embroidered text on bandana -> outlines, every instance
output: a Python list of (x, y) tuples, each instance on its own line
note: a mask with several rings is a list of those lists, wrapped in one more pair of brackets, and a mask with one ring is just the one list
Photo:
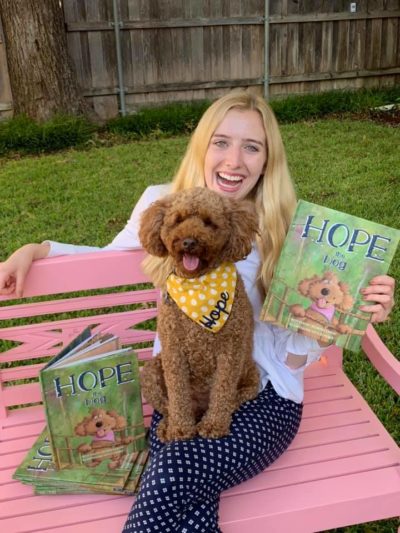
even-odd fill
[(237, 278), (237, 274), (235, 265), (229, 262), (225, 262), (211, 272), (197, 278), (192, 278), (188, 279), (179, 277), (171, 273), (166, 282), (168, 294), (188, 317), (203, 327), (215, 333), (219, 331), (227, 321), (231, 312), (234, 296)]

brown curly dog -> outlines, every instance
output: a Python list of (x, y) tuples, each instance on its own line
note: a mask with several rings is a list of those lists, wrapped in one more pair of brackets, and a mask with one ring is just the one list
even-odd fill
[[(170, 195), (152, 204), (142, 215), (139, 237), (145, 250), (152, 255), (172, 258), (173, 274), (168, 278), (158, 316), (158, 331), (163, 351), (146, 364), (141, 375), (142, 390), (145, 397), (163, 417), (158, 427), (158, 436), (162, 442), (180, 439), (188, 439), (198, 434), (206, 438), (217, 438), (229, 434), (232, 414), (242, 403), (256, 397), (259, 385), (259, 375), (252, 357), (253, 335), (253, 312), (242, 281), (233, 263), (242, 259), (250, 252), (258, 226), (253, 203), (245, 201), (240, 202), (224, 198), (205, 188), (195, 188)], [(227, 272), (233, 273), (237, 286), (232, 290)], [(214, 282), (220, 275), (222, 281), (219, 287)], [(200, 306), (195, 310), (189, 306), (200, 302)], [(168, 285), (171, 277), (172, 288)]]
[[(120, 415), (115, 411), (106, 411), (100, 408), (96, 408), (75, 427), (75, 434), (78, 436), (92, 436), (91, 443), (82, 444), (78, 447), (78, 451), (83, 454), (98, 450), (105, 448), (112, 448), (122, 444), (126, 445), (134, 440), (131, 436), (122, 439), (115, 436), (114, 430), (118, 430), (125, 429), (127, 424), (125, 417)], [(123, 454), (120, 450), (118, 453), (111, 455), (112, 460), (108, 465), (111, 470), (119, 466), (119, 460)], [(98, 465), (105, 457), (95, 457), (86, 465), (93, 467)]]
[[(353, 330), (347, 325), (341, 324), (335, 316), (335, 309), (344, 312), (349, 311), (355, 302), (349, 292), (348, 285), (339, 281), (338, 277), (333, 273), (328, 271), (321, 275), (315, 275), (312, 277), (301, 281), (298, 286), (298, 291), (304, 296), (312, 300), (312, 305), (306, 309), (297, 304), (291, 306), (290, 310), (293, 315), (301, 319), (302, 323), (325, 327), (328, 333), (334, 334), (347, 334)], [(322, 334), (317, 337), (323, 341), (329, 341), (329, 334), (326, 337)], [(307, 333), (307, 330), (299, 329), (299, 333)]]

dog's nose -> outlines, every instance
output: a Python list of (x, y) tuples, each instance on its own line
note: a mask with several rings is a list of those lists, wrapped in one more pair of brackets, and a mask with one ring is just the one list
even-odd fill
[(191, 238), (185, 238), (182, 244), (185, 251), (189, 251), (193, 250), (193, 249), (197, 243), (197, 242), (195, 239)]
[(325, 296), (329, 295), (329, 291), (330, 293), (329, 289), (325, 288), (324, 287), (321, 291), (321, 293), (324, 297)]
[(103, 424), (101, 421), (97, 421), (99, 422), (96, 422), (96, 426), (97, 428), (101, 428)]

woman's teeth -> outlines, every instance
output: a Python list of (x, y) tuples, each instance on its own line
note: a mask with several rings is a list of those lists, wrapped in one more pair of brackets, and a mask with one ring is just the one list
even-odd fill
[(240, 188), (243, 181), (243, 176), (238, 175), (234, 175), (222, 173), (216, 173), (218, 185), (222, 191), (229, 192), (237, 192)]
[(220, 172), (216, 174), (219, 177), (230, 182), (235, 182), (233, 183), (241, 182), (243, 179), (243, 177), (244, 176), (227, 174)]

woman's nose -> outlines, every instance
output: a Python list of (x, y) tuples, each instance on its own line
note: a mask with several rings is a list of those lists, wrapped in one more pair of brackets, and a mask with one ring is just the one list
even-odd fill
[(226, 163), (232, 168), (236, 168), (241, 166), (242, 160), (241, 152), (240, 147), (237, 147), (231, 146), (226, 154)]

